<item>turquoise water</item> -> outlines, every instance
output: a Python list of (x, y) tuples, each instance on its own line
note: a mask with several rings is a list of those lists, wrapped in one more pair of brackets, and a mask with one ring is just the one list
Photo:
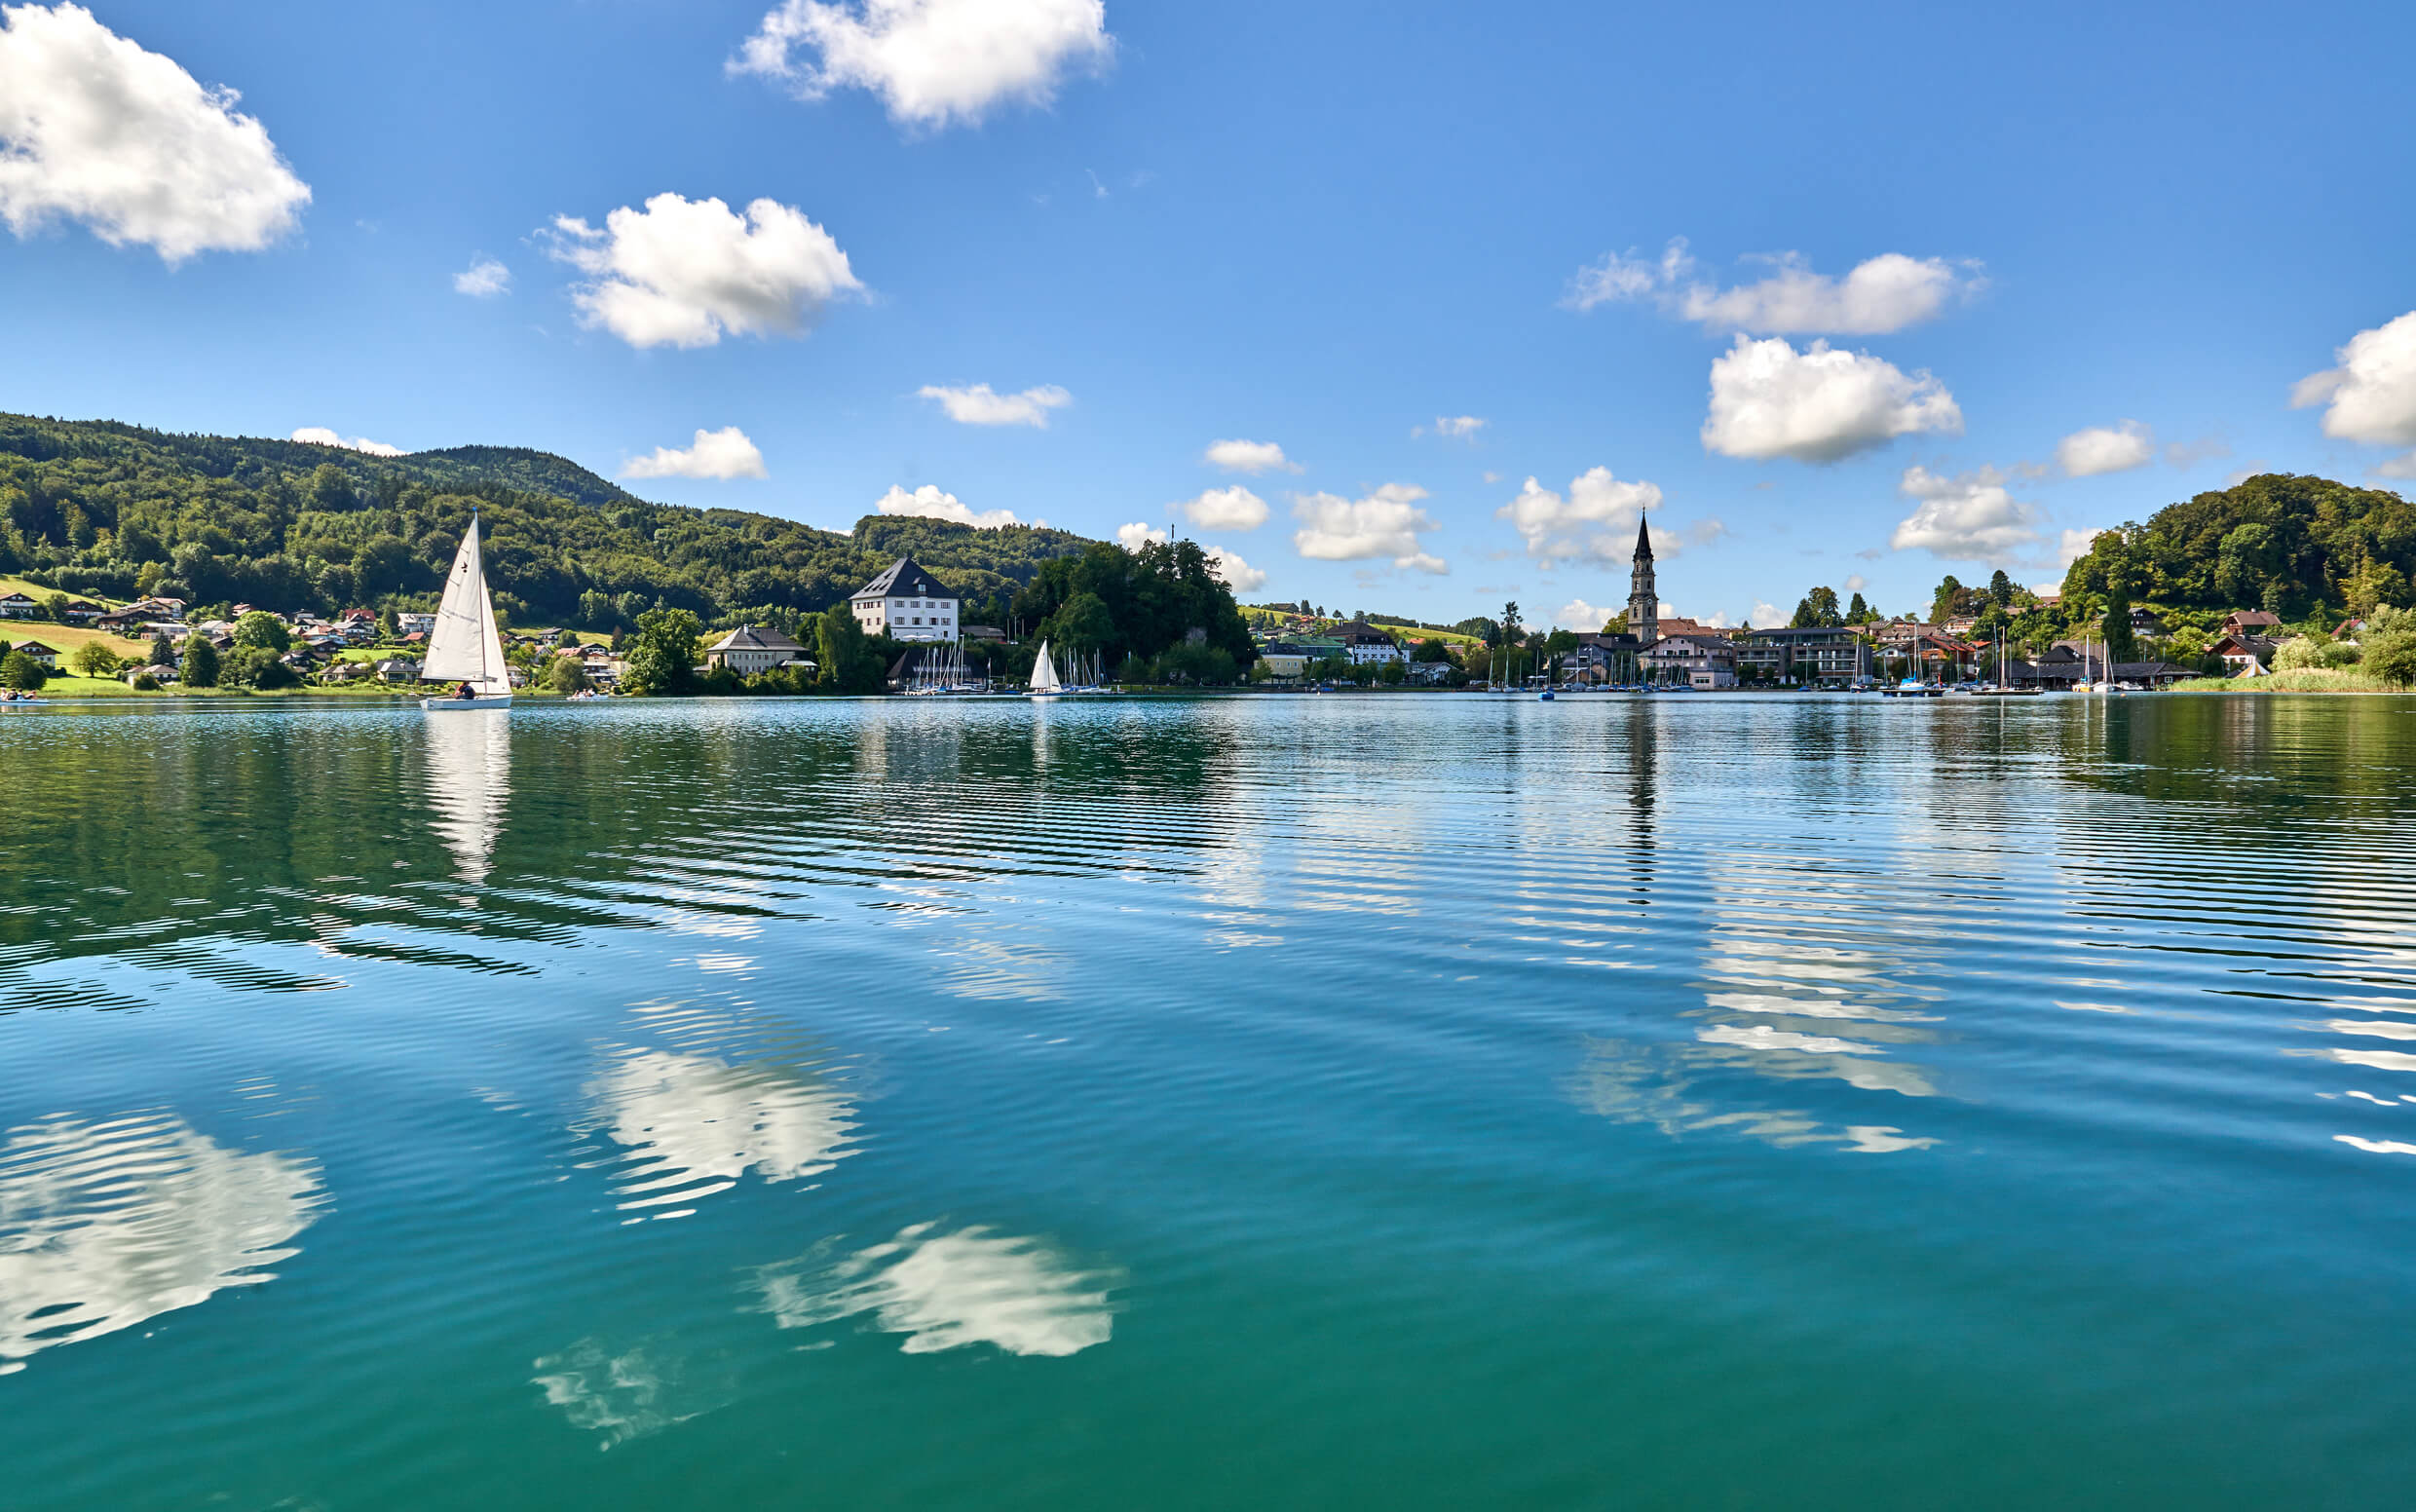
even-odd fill
[(2400, 1504), (2416, 1396), (2402, 1343), (2416, 1318), (2416, 699), (2174, 697), (1901, 704), (1870, 699), (1347, 698), (1082, 704), (738, 702), (526, 708), (506, 716), (297, 705), (18, 710), (0, 732), (0, 1503), (15, 1508), (2317, 1507)]

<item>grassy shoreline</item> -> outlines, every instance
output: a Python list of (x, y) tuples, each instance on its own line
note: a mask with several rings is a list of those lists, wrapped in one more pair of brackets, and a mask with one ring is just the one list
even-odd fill
[(2304, 668), (2282, 671), (2258, 678), (2206, 677), (2176, 682), (2170, 691), (2191, 693), (2277, 694), (2282, 693), (2376, 694), (2403, 694), (2412, 691), (2356, 670), (2331, 668)]

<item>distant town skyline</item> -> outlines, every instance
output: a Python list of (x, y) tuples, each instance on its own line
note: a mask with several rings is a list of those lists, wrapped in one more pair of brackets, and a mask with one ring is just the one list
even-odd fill
[[(1592, 630), (1625, 602), (1638, 518), (1652, 519), (1663, 601), (1705, 624), (1782, 624), (1815, 583), (1902, 612), (1945, 575), (2051, 586), (2093, 532), (2256, 471), (2308, 472), (2389, 488), (2416, 475), (2416, 284), (2407, 277), (2396, 71), (2416, 22), (2387, 8), (2239, 15), (2053, 5), (1977, 17), (1880, 7), (1836, 17), (1761, 3), (1715, 15), (1619, 14), (1594, 7), (1157, 8), (1086, 0), (757, 0), (328, 13), (262, 0), (199, 9), (136, 0), (0, 11), (0, 279), (16, 295), (1, 409), (388, 450), (486, 443), (552, 450), (664, 502), (761, 510), (842, 530), (869, 511), (1043, 522), (1128, 544), (1179, 532), (1211, 548), (1240, 598), (1366, 607), (1445, 624), (1519, 598), (1534, 622)], [(2322, 79), (2283, 109), (2245, 105), (2272, 78)]]

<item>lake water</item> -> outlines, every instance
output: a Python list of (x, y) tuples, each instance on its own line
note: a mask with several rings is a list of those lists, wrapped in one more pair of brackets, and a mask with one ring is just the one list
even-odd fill
[(630, 702), (439, 716), (354, 705), (48, 707), (0, 720), (0, 1503), (14, 1509), (1633, 1507), (2379, 1507), (2403, 1504), (2416, 1455), (2416, 699), (2163, 697), (2111, 700), (1354, 698), (1081, 703)]

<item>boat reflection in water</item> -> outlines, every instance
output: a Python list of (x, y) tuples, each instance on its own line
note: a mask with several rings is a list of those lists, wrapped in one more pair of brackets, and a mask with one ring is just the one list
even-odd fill
[(11, 1130), (0, 1148), (0, 1375), (20, 1371), (28, 1358), (46, 1348), (117, 1333), (165, 1312), (196, 1305), (222, 1289), (270, 1281), (268, 1266), (298, 1253), (288, 1242), (315, 1220), (325, 1196), (317, 1165), (298, 1154), (235, 1151), (207, 1138), (170, 1113), (153, 1112), (100, 1122), (61, 1115)]
[(444, 717), (426, 720), (425, 793), (435, 815), (434, 827), (455, 859), (457, 879), (471, 886), (482, 885), (490, 871), (493, 853), (504, 824), (510, 792), (510, 723), (508, 709), (471, 709), (446, 711)]

